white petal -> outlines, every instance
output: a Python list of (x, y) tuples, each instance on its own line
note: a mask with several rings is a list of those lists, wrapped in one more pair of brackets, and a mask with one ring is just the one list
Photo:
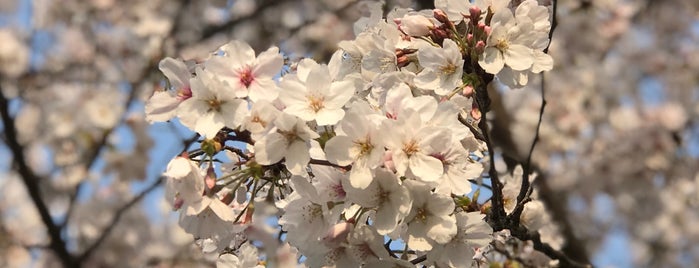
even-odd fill
[(533, 63), (533, 53), (532, 49), (523, 45), (515, 44), (510, 44), (508, 49), (504, 53), (504, 59), (506, 64), (514, 70), (521, 71), (530, 68)]
[(411, 156), (409, 160), (410, 169), (412, 173), (424, 181), (435, 181), (440, 178), (443, 174), (443, 165), (441, 161), (437, 158), (420, 153), (418, 153)]
[(278, 162), (283, 158), (288, 146), (288, 142), (284, 136), (278, 133), (271, 133), (265, 136), (254, 145), (255, 153), (255, 158), (257, 162), (263, 165), (269, 165), (274, 164)]
[(168, 57), (159, 62), (159, 68), (168, 79), (173, 87), (177, 89), (184, 87), (189, 84), (189, 80), (191, 76), (184, 62)]
[(176, 109), (181, 102), (178, 98), (168, 91), (157, 91), (147, 102), (145, 106), (146, 120), (151, 123), (156, 122), (164, 122), (169, 120), (173, 118), (176, 114)]
[(444, 244), (448, 242), (456, 235), (457, 231), (456, 221), (453, 216), (446, 216), (442, 217), (429, 217), (427, 225), (430, 226), (428, 230), (426, 235), (437, 243)]
[(345, 136), (335, 136), (328, 141), (325, 146), (325, 151), (327, 159), (332, 163), (343, 166), (350, 165), (353, 161), (349, 153), (349, 148), (353, 145), (353, 141), (349, 137)]
[(287, 169), (294, 175), (302, 175), (306, 174), (306, 166), (310, 160), (310, 156), (309, 149), (305, 142), (296, 140), (289, 145), (288, 150), (285, 155), (285, 161)]
[(487, 72), (492, 74), (496, 74), (503, 68), (505, 63), (503, 55), (500, 50), (494, 47), (487, 47), (484, 53), (480, 56), (479, 61), (479, 65)]

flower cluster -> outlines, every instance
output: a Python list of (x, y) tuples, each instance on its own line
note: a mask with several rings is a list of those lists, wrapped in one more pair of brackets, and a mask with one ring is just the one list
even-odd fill
[[(504, 83), (513, 86), (526, 85), (528, 74), (552, 69), (552, 59), (542, 51), (548, 42), (548, 9), (531, 0), (525, 1), (513, 11), (507, 7), (510, 1), (437, 1), (433, 11), (393, 10), (388, 20), (372, 17), (359, 21), (355, 40), (341, 42), (327, 65), (306, 58), (288, 65), (276, 46), (258, 54), (245, 42), (233, 41), (221, 47), (204, 62), (189, 65), (171, 57), (161, 61), (160, 68), (170, 82), (171, 90), (156, 93), (145, 106), (149, 121), (166, 121), (174, 118), (203, 137), (200, 149), (172, 160), (166, 170), (168, 198), (180, 213), (180, 226), (197, 238), (207, 241), (208, 249), (226, 253), (250, 254), (235, 251), (250, 246), (249, 239), (269, 242), (266, 218), (278, 215), (278, 223), (286, 234), (284, 241), (304, 256), (309, 267), (336, 266), (340, 267), (412, 265), (396, 256), (426, 255), (426, 264), (448, 267), (470, 267), (474, 252), (492, 241), (492, 230), (478, 209), (470, 209), (466, 196), (472, 192), (471, 180), (482, 176), (482, 143), (459, 118), (478, 121), (475, 89), (491, 82), (483, 74), (495, 74)], [(294, 250), (274, 251), (288, 246), (265, 245), (268, 262), (282, 262)], [(397, 252), (384, 247), (385, 237), (404, 242), (406, 250)], [(226, 149), (230, 163), (218, 165)], [(227, 144), (228, 141), (244, 142), (245, 146)]]

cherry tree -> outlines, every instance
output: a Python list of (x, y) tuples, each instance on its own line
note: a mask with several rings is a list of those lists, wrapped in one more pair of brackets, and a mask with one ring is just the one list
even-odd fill
[[(687, 0), (655, 1), (440, 0), (432, 1), (165, 1), (93, 1), (11, 1), (0, 5), (0, 34), (5, 41), (0, 47), (3, 177), (0, 181), (0, 262), (3, 266), (198, 266), (239, 267), (424, 267), (586, 267), (611, 263), (604, 259), (620, 252), (626, 260), (615, 265), (684, 267), (698, 261), (696, 220), (699, 195), (697, 115), (697, 51), (697, 4)], [(625, 245), (610, 246), (611, 237), (622, 237)]]

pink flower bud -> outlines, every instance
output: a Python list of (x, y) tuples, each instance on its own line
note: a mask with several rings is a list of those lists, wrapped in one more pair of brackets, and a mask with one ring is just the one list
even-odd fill
[(480, 120), (481, 116), (481, 112), (476, 102), (473, 102), (472, 105), (472, 109), (470, 112), (471, 117), (475, 120)]
[(451, 24), (451, 22), (448, 17), (446, 13), (442, 10), (438, 9), (434, 9), (433, 12), (434, 18), (441, 23), (446, 24)]
[(424, 36), (428, 35), (430, 31), (435, 27), (434, 23), (428, 18), (421, 15), (407, 15), (400, 19), (399, 29), (407, 35), (412, 36)]
[(463, 88), (462, 93), (465, 97), (471, 97), (473, 95), (474, 89), (471, 85), (468, 85)]
[(180, 197), (175, 197), (173, 203), (173, 210), (178, 210), (182, 207), (184, 203), (184, 199), (183, 199)]
[(211, 166), (207, 169), (207, 173), (205, 179), (205, 184), (207, 188), (207, 191), (210, 191), (215, 186), (216, 178), (215, 172), (213, 166)]
[(386, 151), (384, 155), (384, 165), (385, 167), (393, 172), (396, 172), (396, 169), (395, 164), (392, 159), (392, 152), (388, 151)]
[(469, 8), (469, 14), (471, 21), (471, 23), (475, 25), (479, 20), (482, 12), (480, 8), (478, 6), (474, 5)]
[(475, 46), (475, 50), (477, 54), (482, 54), (484, 52), (486, 44), (484, 41), (481, 40), (477, 42)]
[(410, 58), (406, 55), (403, 55), (397, 58), (397, 66), (399, 67), (403, 67), (407, 66), (410, 62)]

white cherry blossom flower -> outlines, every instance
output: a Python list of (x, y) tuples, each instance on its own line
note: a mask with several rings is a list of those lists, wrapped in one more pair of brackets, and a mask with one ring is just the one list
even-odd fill
[(406, 242), (409, 248), (416, 250), (427, 251), (433, 249), (434, 246), (447, 243), (457, 234), (456, 218), (452, 215), (455, 205), (451, 197), (434, 193), (430, 191), (430, 187), (420, 182), (411, 180), (403, 182), (409, 187), (413, 203), (412, 208), (405, 220), (407, 224), (406, 235), (407, 235)]
[(309, 141), (320, 136), (308, 127), (302, 119), (285, 113), (282, 113), (275, 119), (274, 124), (277, 130), (264, 136), (254, 144), (255, 160), (262, 165), (271, 165), (285, 159), (285, 163), (290, 172), (297, 175), (301, 175), (305, 173), (305, 167), (310, 160), (310, 155), (309, 151), (310, 147)]
[(360, 189), (349, 186), (345, 188), (347, 193), (347, 199), (365, 208), (376, 209), (375, 214), (371, 217), (375, 227), (379, 234), (384, 235), (393, 232), (401, 221), (406, 217), (410, 210), (412, 202), (408, 189), (400, 184), (398, 179), (394, 174), (382, 169), (377, 169), (375, 177), (365, 189)]
[(199, 202), (202, 198), (202, 195), (205, 188), (203, 171), (192, 161), (184, 157), (177, 157), (170, 161), (164, 174), (166, 179), (165, 183), (166, 195), (167, 199), (173, 204), (175, 209), (179, 209), (183, 206), (188, 206), (193, 203)]
[(328, 160), (333, 163), (343, 166), (352, 165), (350, 172), (349, 180), (352, 187), (359, 188), (364, 188), (368, 186), (372, 179), (371, 169), (378, 167), (383, 161), (384, 147), (382, 140), (379, 136), (378, 125), (368, 118), (371, 116), (360, 112), (358, 108), (347, 114), (343, 120), (337, 126), (342, 132), (328, 141), (325, 146), (325, 150)]
[(433, 263), (439, 267), (454, 267), (465, 268), (472, 267), (472, 263), (475, 253), (475, 249), (487, 246), (492, 240), (493, 229), (484, 220), (485, 215), (475, 212), (460, 212), (455, 215), (457, 228), (457, 233), (449, 242), (443, 245), (438, 245), (426, 254), (428, 263)]
[(183, 61), (167, 57), (160, 61), (159, 68), (169, 81), (171, 89), (163, 91), (156, 91), (151, 98), (145, 104), (146, 118), (147, 122), (162, 122), (170, 120), (177, 114), (176, 110), (180, 103), (190, 98), (192, 95), (190, 84), (191, 73)]
[(463, 83), (461, 79), (463, 72), (463, 67), (464, 61), (458, 46), (452, 39), (445, 39), (443, 43), (443, 48), (431, 47), (426, 47), (419, 50), (418, 57), (420, 63), (424, 68), (415, 78), (415, 85), (426, 90), (432, 90), (439, 95), (446, 95), (450, 93), (457, 87)]
[(183, 102), (178, 110), (178, 116), (181, 120), (182, 124), (208, 138), (213, 138), (221, 128), (226, 127), (234, 129), (241, 125), (247, 112), (247, 104), (244, 100), (236, 98), (233, 90), (207, 72), (197, 67), (196, 72), (197, 76), (191, 80), (192, 93), (192, 97)]
[(479, 64), (487, 73), (497, 74), (506, 65), (517, 71), (522, 71), (531, 67), (534, 62), (534, 58), (533, 51), (531, 47), (532, 40), (530, 34), (534, 27), (531, 21), (519, 23), (515, 22), (514, 16), (508, 8), (494, 14), (491, 23), (492, 31), (487, 40), (487, 46), (484, 53), (480, 55)]
[(443, 151), (451, 144), (451, 133), (445, 128), (430, 126), (425, 126), (418, 113), (408, 109), (403, 112), (403, 116), (397, 120), (385, 120), (381, 127), (381, 132), (388, 134), (384, 136), (384, 143), (389, 150), (398, 175), (405, 176), (408, 170), (417, 178), (426, 182), (433, 182), (440, 178), (444, 173), (442, 162), (431, 154)]
[[(290, 114), (295, 115), (306, 121), (311, 121), (315, 120), (318, 125), (329, 125), (337, 123), (344, 115), (343, 107), (355, 92), (354, 84), (350, 81), (332, 81), (327, 66), (317, 65), (310, 69), (305, 79), (286, 78), (281, 83), (282, 90), (280, 99), (286, 107), (284, 112)], [(305, 77), (300, 74), (299, 77)]]
[(228, 84), (232, 89), (236, 97), (241, 98), (248, 97), (254, 102), (264, 99), (272, 102), (279, 95), (274, 77), (280, 73), (283, 65), (283, 59), (277, 47), (272, 47), (255, 57), (255, 51), (245, 42), (234, 40), (220, 48), (225, 54), (219, 57), (214, 57), (208, 60), (205, 65), (207, 70), (217, 75), (220, 79)]

